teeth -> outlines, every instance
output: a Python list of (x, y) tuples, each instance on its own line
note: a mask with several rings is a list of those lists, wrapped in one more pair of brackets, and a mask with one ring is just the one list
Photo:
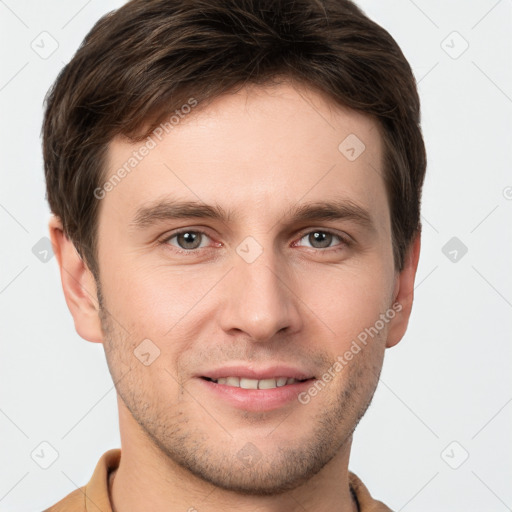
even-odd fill
[(236, 377), (228, 377), (227, 379), (226, 377), (226, 382), (225, 384), (229, 386), (238, 387), (240, 386), (240, 378)]
[(245, 389), (272, 389), (296, 383), (301, 381), (294, 378), (288, 378), (284, 377), (264, 379), (258, 380), (256, 379), (242, 378), (232, 376), (223, 378), (213, 379), (216, 383), (233, 387), (239, 387)]
[(277, 387), (277, 385), (276, 380), (271, 378), (272, 379), (263, 379), (258, 382), (258, 389), (272, 389)]
[(244, 389), (258, 389), (258, 380), (254, 379), (242, 378), (240, 380), (240, 387)]

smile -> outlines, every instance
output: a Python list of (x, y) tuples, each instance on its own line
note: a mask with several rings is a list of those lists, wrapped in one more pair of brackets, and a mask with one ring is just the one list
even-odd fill
[(301, 380), (293, 378), (282, 377), (259, 379), (261, 380), (232, 376), (215, 379), (204, 377), (207, 380), (219, 384), (231, 387), (254, 390), (259, 389), (261, 390), (266, 389), (272, 389), (298, 383), (308, 379)]

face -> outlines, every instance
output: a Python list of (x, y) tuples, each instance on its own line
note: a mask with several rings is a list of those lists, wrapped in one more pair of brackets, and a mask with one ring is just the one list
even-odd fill
[[(216, 486), (251, 494), (271, 494), (294, 488), (318, 472), (350, 441), (351, 433), (368, 406), (377, 384), (387, 337), (400, 316), (396, 309), (391, 313), (399, 280), (393, 264), (389, 207), (382, 175), (382, 142), (376, 122), (358, 113), (332, 105), (319, 93), (287, 84), (270, 87), (251, 87), (216, 99), (206, 108), (187, 114), (167, 133), (153, 138), (157, 145), (101, 199), (98, 230), (100, 283), (103, 300), (100, 315), (107, 361), (123, 406), (135, 425), (164, 457)], [(113, 175), (144, 144), (115, 139), (109, 147), (108, 177)]]

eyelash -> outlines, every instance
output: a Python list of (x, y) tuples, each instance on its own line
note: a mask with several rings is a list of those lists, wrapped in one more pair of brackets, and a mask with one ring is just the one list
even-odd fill
[[(335, 246), (333, 247), (320, 248), (308, 247), (310, 249), (322, 252), (336, 252), (350, 246), (351, 245), (351, 241), (348, 236), (344, 236), (326, 229), (314, 229), (300, 233), (299, 241), (305, 237), (313, 233), (323, 233), (332, 235), (340, 240), (340, 247)], [(188, 233), (193, 233), (203, 235), (209, 238), (211, 238), (206, 232), (194, 229), (184, 229), (170, 235), (159, 241), (160, 244), (168, 247), (172, 247), (172, 251), (176, 252), (177, 254), (196, 255), (200, 249), (208, 249), (206, 248), (200, 248), (185, 250), (169, 244), (170, 241), (181, 234)]]

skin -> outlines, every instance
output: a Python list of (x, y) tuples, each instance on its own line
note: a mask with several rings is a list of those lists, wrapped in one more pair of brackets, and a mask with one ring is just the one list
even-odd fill
[[(405, 333), (412, 305), (414, 282), (420, 250), (419, 233), (411, 245), (401, 273), (394, 268), (389, 207), (382, 175), (382, 138), (374, 119), (335, 105), (320, 92), (287, 82), (272, 86), (248, 86), (188, 115), (101, 201), (98, 230), (99, 280), (98, 284), (63, 232), (59, 218), (50, 219), (50, 233), (59, 264), (65, 297), (78, 333), (86, 340), (103, 343), (109, 368), (117, 388), (122, 449), (121, 463), (114, 476), (111, 494), (114, 511), (155, 510), (240, 511), (357, 510), (349, 492), (348, 467), (352, 433), (373, 397), (386, 348), (397, 344)], [(320, 392), (304, 405), (295, 399), (273, 410), (251, 411), (236, 408), (209, 390), (197, 375), (232, 362), (256, 368), (281, 363), (306, 370), (319, 379), (365, 328), (372, 326), (396, 302), (402, 309)], [(138, 209), (164, 197), (173, 200), (195, 200), (233, 212), (228, 222), (206, 218), (166, 219), (140, 229), (132, 224)], [(350, 201), (368, 212), (373, 229), (348, 218), (290, 223), (286, 213), (293, 206), (328, 200)], [(140, 145), (118, 138), (110, 143), (107, 177), (113, 174)], [(367, 148), (355, 161), (349, 161), (337, 147), (350, 134), (356, 134)], [(134, 349), (146, 338), (159, 348), (161, 354), (147, 367), (134, 356)], [(257, 260), (249, 263), (235, 250), (250, 235), (263, 249)], [(199, 237), (200, 247), (190, 250), (182, 237), (169, 238), (180, 228), (205, 232)], [(325, 243), (315, 242), (310, 233), (334, 233)], [(247, 465), (241, 456), (251, 450), (257, 462)], [(350, 236), (348, 245), (335, 235)], [(101, 286), (101, 308), (97, 298)]]

